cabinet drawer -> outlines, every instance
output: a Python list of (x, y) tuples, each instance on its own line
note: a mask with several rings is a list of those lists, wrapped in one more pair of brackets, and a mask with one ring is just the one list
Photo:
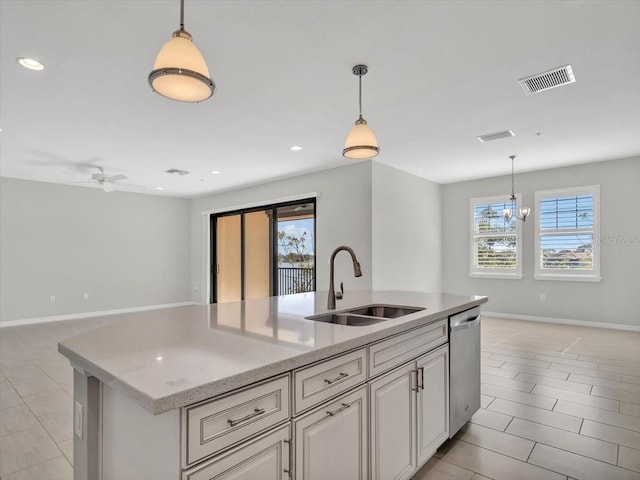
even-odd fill
[(294, 372), (294, 393), (295, 401), (294, 412), (297, 414), (360, 383), (366, 381), (366, 348), (361, 349)]
[(448, 338), (447, 319), (443, 319), (432, 323), (409, 331), (384, 340), (369, 347), (369, 376), (373, 377), (422, 354), (446, 342)]
[(199, 460), (215, 453), (276, 424), (290, 418), (289, 393), (289, 375), (272, 380), (205, 403), (185, 408), (183, 414), (184, 465), (190, 465)]
[(288, 424), (269, 433), (244, 443), (233, 449), (183, 473), (182, 480), (234, 480), (248, 478), (270, 480), (290, 480), (290, 428)]

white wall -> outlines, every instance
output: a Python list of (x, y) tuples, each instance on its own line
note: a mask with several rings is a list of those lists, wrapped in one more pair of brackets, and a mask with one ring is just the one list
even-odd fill
[[(100, 190), (2, 178), (0, 186), (1, 304), (0, 321), (4, 321), (200, 300), (206, 253), (203, 243), (205, 226), (201, 212), (269, 202), (296, 195), (317, 192), (317, 290), (328, 289), (328, 259), (335, 246), (345, 244), (354, 248), (362, 265), (363, 277), (354, 279), (347, 253), (337, 256), (336, 282), (344, 281), (346, 291), (359, 289), (400, 289), (489, 295), (488, 311), (515, 314), (636, 325), (640, 325), (640, 244), (602, 245), (601, 283), (534, 281), (534, 220), (524, 223), (523, 280), (470, 279), (469, 274), (469, 198), (507, 193), (511, 184), (508, 176), (441, 186), (374, 161), (364, 161), (329, 170), (253, 186), (193, 200), (123, 193), (106, 194)], [(526, 205), (533, 206), (535, 190), (597, 184), (601, 186), (601, 235), (616, 238), (640, 239), (640, 157), (517, 175), (516, 184)], [(539, 302), (539, 293), (546, 293), (547, 302)], [(49, 295), (56, 294), (56, 303), (49, 303)], [(86, 291), (91, 296), (87, 302), (81, 298)]]
[[(510, 180), (508, 176), (444, 185), (442, 189), (443, 223), (443, 286), (445, 291), (488, 295), (490, 299), (485, 310), (493, 312), (617, 324), (640, 325), (640, 157), (520, 174), (516, 178), (516, 191), (523, 193), (523, 205), (534, 207), (534, 191), (600, 184), (601, 237), (629, 239), (627, 244), (602, 244), (601, 249), (601, 283), (548, 281), (534, 280), (534, 239), (535, 221), (532, 217), (523, 225), (523, 280), (478, 279), (469, 277), (469, 198), (506, 194), (510, 192)], [(546, 293), (546, 302), (539, 301), (540, 293)]]
[[(0, 321), (6, 321), (189, 301), (190, 237), (189, 200), (118, 192), (106, 194), (103, 190), (4, 178), (0, 178), (0, 230), (1, 260), (0, 294), (1, 302)], [(56, 295), (56, 303), (50, 303), (50, 295)], [(83, 300), (83, 293), (89, 293), (89, 300)]]
[(336, 285), (344, 281), (345, 291), (370, 289), (372, 285), (372, 258), (371, 235), (372, 230), (371, 197), (371, 162), (363, 161), (332, 169), (248, 187), (193, 200), (191, 206), (191, 269), (192, 297), (194, 301), (200, 301), (203, 287), (203, 273), (206, 266), (206, 255), (203, 240), (208, 223), (203, 223), (203, 212), (214, 210), (232, 210), (248, 204), (264, 204), (288, 197), (314, 192), (318, 194), (316, 208), (317, 290), (327, 290), (329, 281), (329, 258), (334, 248), (340, 245), (348, 245), (354, 249), (362, 268), (363, 277), (354, 278), (352, 264), (347, 253), (341, 252), (336, 258)]
[(440, 185), (377, 162), (373, 162), (372, 179), (372, 228), (373, 290), (403, 290), (429, 292), (439, 292), (441, 288), (441, 270), (442, 260), (441, 237), (441, 189)]

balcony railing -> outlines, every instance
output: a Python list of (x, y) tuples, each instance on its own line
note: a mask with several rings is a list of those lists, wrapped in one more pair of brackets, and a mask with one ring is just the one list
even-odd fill
[(284, 267), (278, 267), (278, 294), (282, 295), (314, 291), (315, 287), (314, 268)]

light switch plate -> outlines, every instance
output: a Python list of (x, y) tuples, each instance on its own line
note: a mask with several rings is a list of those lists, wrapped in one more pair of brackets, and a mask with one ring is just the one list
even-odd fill
[(83, 405), (77, 401), (75, 402), (74, 425), (74, 432), (76, 436), (82, 439), (83, 425)]

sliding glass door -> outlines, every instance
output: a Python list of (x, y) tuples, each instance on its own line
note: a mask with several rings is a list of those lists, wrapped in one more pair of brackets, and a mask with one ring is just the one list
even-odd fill
[(210, 298), (212, 303), (217, 303), (303, 292), (315, 290), (315, 198), (302, 201), (291, 202), (211, 215), (211, 287)]

